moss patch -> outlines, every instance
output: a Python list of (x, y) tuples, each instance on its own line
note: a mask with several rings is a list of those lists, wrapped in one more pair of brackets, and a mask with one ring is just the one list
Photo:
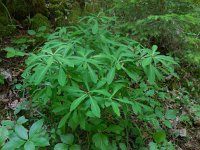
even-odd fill
[(50, 23), (47, 17), (46, 17), (39, 13), (37, 13), (31, 20), (31, 28), (35, 30), (36, 30), (40, 27), (43, 26), (47, 26), (45, 27), (50, 28)]

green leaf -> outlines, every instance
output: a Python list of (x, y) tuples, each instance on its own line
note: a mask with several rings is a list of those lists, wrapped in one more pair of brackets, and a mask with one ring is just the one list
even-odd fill
[(2, 126), (5, 126), (7, 128), (13, 128), (14, 126), (14, 122), (10, 120), (4, 120), (1, 122)]
[(39, 33), (40, 32), (43, 32), (47, 30), (47, 27), (46, 26), (42, 26), (38, 28)]
[(111, 97), (112, 95), (105, 89), (101, 89), (97, 90), (92, 90), (91, 92), (99, 94), (107, 97)]
[(36, 75), (35, 84), (37, 85), (41, 83), (45, 76), (45, 75), (47, 72), (49, 68), (49, 66), (45, 66), (47, 67), (41, 67), (41, 68), (37, 70), (36, 74), (38, 75)]
[(28, 132), (26, 128), (25, 129), (22, 125), (18, 125), (18, 123), (15, 127), (15, 131), (18, 136), (23, 139), (27, 140), (28, 139), (28, 135), (27, 132)]
[(95, 21), (93, 26), (92, 27), (92, 32), (93, 34), (97, 34), (98, 30), (98, 23), (99, 22)]
[(0, 127), (0, 146), (4, 143), (7, 138), (8, 138), (9, 134), (8, 130), (4, 127)]
[(157, 45), (153, 45), (154, 46), (152, 46), (153, 56), (158, 48), (158, 46)]
[(149, 82), (150, 84), (151, 82), (151, 84), (155, 82), (155, 72), (154, 68), (156, 68), (152, 65), (149, 65), (148, 68), (147, 74)]
[(25, 143), (25, 141), (21, 139), (20, 138), (15, 136), (16, 137), (11, 138), (6, 144), (4, 144), (1, 150), (15, 150), (21, 146)]
[(72, 102), (70, 107), (70, 111), (72, 111), (76, 109), (80, 104), (87, 96), (87, 94), (85, 94), (83, 95)]
[(65, 124), (71, 113), (67, 113), (60, 121), (58, 127), (59, 128), (63, 127)]
[(20, 124), (18, 125), (23, 124), (25, 123), (29, 120), (27, 119), (23, 116), (22, 116), (17, 120), (17, 124)]
[(36, 134), (39, 134), (37, 133), (41, 132), (44, 121), (42, 118), (41, 120), (39, 120), (33, 124), (30, 128), (29, 132), (29, 136), (30, 138)]
[(36, 75), (34, 76), (36, 76), (35, 80), (35, 84), (37, 85), (41, 83), (45, 76), (47, 72), (54, 60), (53, 61), (53, 57), (50, 57), (47, 61), (47, 65), (42, 67), (39, 66), (39, 70), (38, 68), (35, 73)]
[(172, 128), (172, 125), (170, 121), (168, 120), (164, 120), (164, 122), (163, 122), (166, 127), (171, 128)]
[(10, 58), (18, 56), (24, 56), (27, 54), (23, 52), (13, 48), (14, 47), (7, 47), (3, 50), (7, 51), (7, 53), (6, 57), (9, 58)]
[(152, 58), (150, 57), (143, 59), (142, 63), (142, 67), (145, 68), (145, 67), (150, 65), (152, 61)]
[(45, 136), (46, 137), (40, 137), (42, 136), (39, 137), (35, 137), (30, 140), (35, 144), (33, 145), (41, 147), (49, 146), (50, 145), (49, 142), (49, 138)]
[(97, 134), (93, 135), (92, 140), (96, 147), (102, 150), (106, 150), (109, 144), (108, 137), (105, 135), (101, 133), (95, 133)]
[(81, 149), (80, 145), (76, 144), (73, 144), (70, 148), (70, 150), (81, 150)]
[(55, 145), (54, 150), (68, 150), (68, 145), (67, 145), (63, 143), (59, 143)]
[(106, 130), (107, 132), (111, 132), (116, 134), (120, 134), (123, 130), (123, 128), (121, 126), (117, 125), (110, 125)]
[(166, 140), (166, 135), (165, 131), (159, 131), (155, 133), (154, 132), (153, 137), (154, 141), (159, 144), (164, 141)]
[(62, 86), (64, 86), (66, 83), (66, 76), (65, 72), (62, 67), (60, 67), (58, 77), (58, 83)]
[(64, 135), (60, 135), (61, 141), (66, 144), (69, 145), (73, 143), (74, 141), (74, 135), (72, 134), (66, 134)]
[(35, 35), (37, 33), (33, 30), (28, 30), (27, 33), (32, 36), (33, 35)]
[(150, 150), (159, 150), (158, 147), (159, 146), (155, 143), (154, 142), (150, 142), (149, 145)]
[(88, 65), (89, 73), (90, 76), (92, 81), (95, 83), (97, 83), (97, 80), (98, 78), (94, 70)]
[(132, 108), (132, 109), (135, 114), (139, 114), (142, 113), (142, 110), (140, 105), (138, 104), (140, 103), (134, 102), (133, 101)]
[(112, 68), (111, 68), (108, 74), (106, 80), (107, 78), (107, 83), (110, 84), (111, 84), (114, 79), (115, 75), (115, 67), (114, 67)]
[(91, 110), (92, 112), (96, 117), (100, 118), (100, 109), (96, 101), (96, 100), (91, 97), (90, 96)]
[(171, 119), (172, 120), (176, 119), (176, 110), (167, 110), (165, 114), (166, 119)]
[(120, 115), (119, 104), (115, 102), (112, 102), (112, 105), (111, 103), (114, 113), (115, 111), (116, 115), (120, 117)]
[(140, 78), (138, 74), (136, 72), (130, 71), (123, 67), (123, 69), (126, 73), (134, 82), (138, 82), (138, 81)]
[(33, 142), (31, 141), (27, 141), (24, 146), (24, 150), (35, 150), (35, 146)]
[(120, 150), (127, 150), (127, 148), (125, 144), (123, 143), (119, 143)]

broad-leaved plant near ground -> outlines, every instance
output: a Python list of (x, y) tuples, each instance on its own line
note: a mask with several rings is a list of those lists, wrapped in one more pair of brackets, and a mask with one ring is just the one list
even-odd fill
[(32, 125), (28, 131), (24, 126), (24, 125), (28, 120), (23, 116), (16, 121), (16, 123), (10, 120), (4, 120), (1, 122), (0, 131), (0, 146), (1, 150), (14, 150), (18, 149), (23, 150), (21, 149), (28, 150), (34, 150), (40, 147), (45, 147), (49, 145), (49, 138), (44, 128), (43, 127), (43, 120), (39, 120), (33, 124)]

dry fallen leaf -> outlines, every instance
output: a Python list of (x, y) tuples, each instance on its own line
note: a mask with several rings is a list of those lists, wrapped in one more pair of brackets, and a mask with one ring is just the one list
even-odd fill
[(19, 102), (18, 100), (16, 100), (12, 101), (12, 102), (8, 104), (8, 107), (14, 110), (17, 106)]
[(5, 68), (0, 68), (0, 74), (2, 74), (7, 81), (12, 82), (12, 73), (8, 70), (3, 69)]

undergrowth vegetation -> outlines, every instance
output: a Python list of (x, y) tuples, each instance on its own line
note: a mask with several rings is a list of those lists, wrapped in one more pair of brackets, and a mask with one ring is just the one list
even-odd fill
[[(51, 146), (55, 145), (55, 149), (66, 149), (62, 147), (73, 147), (72, 143), (65, 143), (69, 140), (74, 141), (77, 150), (80, 146), (83, 149), (118, 149), (141, 148), (145, 146), (145, 139), (142, 138), (141, 131), (139, 124), (143, 122), (148, 126), (152, 126), (151, 135), (155, 141), (150, 143), (150, 147), (163, 147), (174, 146), (167, 142), (166, 132), (161, 128), (164, 125), (170, 128), (171, 125), (169, 120), (175, 118), (174, 110), (168, 110), (165, 117), (165, 110), (162, 104), (166, 97), (164, 89), (160, 86), (160, 82), (163, 82), (167, 76), (172, 75), (177, 76), (174, 72), (174, 65), (178, 65), (172, 57), (161, 55), (157, 50), (157, 46), (154, 45), (151, 50), (142, 46), (137, 42), (127, 37), (123, 37), (108, 30), (112, 25), (113, 18), (92, 16), (82, 18), (80, 25), (60, 28), (54, 33), (49, 36), (47, 41), (38, 53), (30, 55), (26, 62), (27, 66), (22, 75), (24, 79), (24, 88), (28, 88), (33, 109), (39, 108), (42, 113), (49, 112), (47, 118), (52, 118), (49, 124), (53, 125), (56, 133), (61, 136), (61, 141), (58, 139), (51, 139)], [(19, 133), (17, 126), (14, 133), (8, 134), (4, 140), (9, 139), (3, 147), (3, 150), (10, 148), (13, 141), (12, 137), (16, 134), (19, 140), (28, 140), (28, 131), (20, 125)], [(40, 146), (30, 139), (32, 146)], [(16, 146), (19, 148), (22, 147), (25, 141)], [(130, 141), (129, 137), (133, 137), (137, 142)], [(63, 140), (62, 137), (67, 139), (67, 141)]]
[[(169, 0), (148, 0), (100, 1), (96, 0), (88, 1), (73, 2), (63, 1), (57, 6), (57, 1), (50, 1), (49, 9), (57, 9), (62, 6), (60, 13), (55, 11), (55, 27), (58, 22), (62, 23), (55, 30), (51, 29), (54, 25), (43, 26), (40, 22), (36, 28), (24, 30), (19, 36), (15, 36), (9, 41), (9, 45), (2, 46), (2, 53), (5, 57), (0, 57), (0, 61), (7, 61), (21, 59), (24, 63), (20, 64), (20, 72), (13, 71), (14, 81), (9, 70), (0, 67), (0, 103), (7, 103), (5, 108), (7, 117), (0, 122), (0, 150), (40, 150), (44, 149), (55, 150), (146, 150), (174, 150), (186, 146), (179, 144), (178, 137), (187, 141), (186, 128), (192, 128), (200, 125), (200, 99), (199, 94), (200, 90), (199, 73), (200, 62), (199, 43), (199, 29), (200, 25), (199, 14), (199, 2), (194, 0), (175, 1)], [(88, 16), (81, 16), (79, 22), (77, 14), (89, 14), (89, 9), (94, 13)], [(8, 100), (13, 96), (12, 100), (19, 99), (15, 105)], [(13, 109), (11, 113), (13, 117), (8, 117), (9, 108)], [(25, 25), (29, 28), (31, 24), (24, 20)], [(70, 8), (76, 5), (80, 9)], [(101, 13), (93, 14), (101, 9)], [(69, 14), (73, 14), (70, 19)], [(27, 18), (31, 21), (31, 16)]]
[[(128, 32), (139, 41), (143, 43), (148, 47), (154, 44), (158, 45), (163, 53), (169, 53), (167, 52), (177, 53), (177, 51), (179, 56), (184, 51), (199, 51), (199, 28), (200, 24), (199, 15), (199, 3), (193, 0), (180, 0), (176, 1), (168, 0), (155, 0), (151, 1), (145, 0), (125, 0), (124, 2), (120, 1), (111, 4), (115, 4), (115, 9), (113, 9), (117, 16), (121, 16), (121, 18), (119, 19), (122, 30)], [(133, 11), (130, 10), (137, 10)]]

